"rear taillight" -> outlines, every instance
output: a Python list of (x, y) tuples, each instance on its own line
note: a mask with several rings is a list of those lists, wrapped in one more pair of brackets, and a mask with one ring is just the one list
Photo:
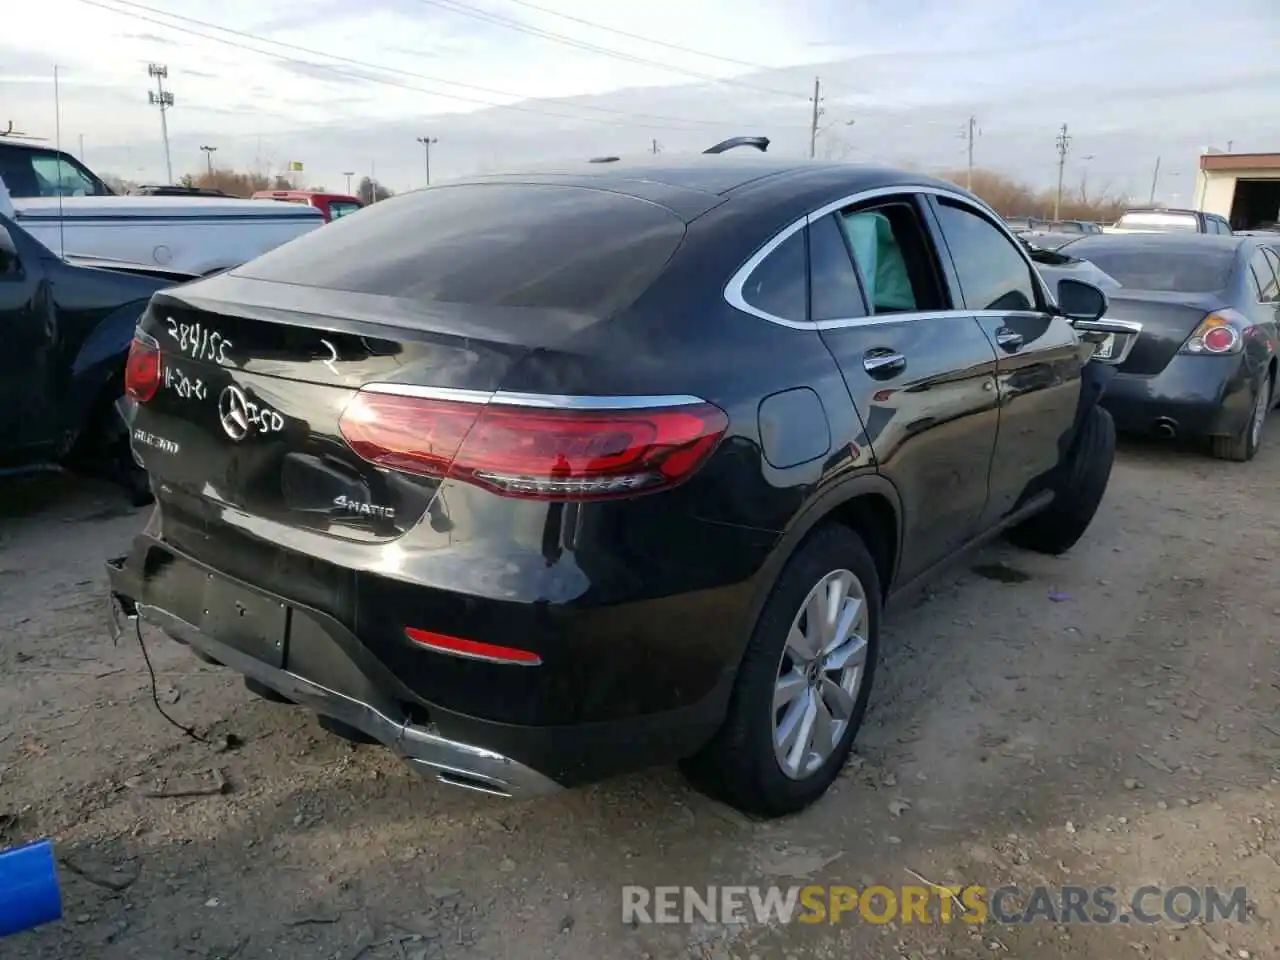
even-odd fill
[(728, 428), (728, 417), (716, 406), (699, 401), (638, 409), (539, 408), (495, 402), (479, 403), (424, 398), (366, 390), (360, 392), (343, 413), (339, 426), (343, 437), (359, 456), (380, 466), (415, 474), (464, 480), (506, 496), (550, 500), (588, 500), (623, 496), (669, 488), (689, 478), (704, 464)]
[(1248, 319), (1236, 311), (1228, 309), (1209, 314), (1197, 327), (1184, 344), (1180, 352), (1195, 355), (1219, 355), (1239, 353), (1243, 349), (1244, 334), (1250, 327)]
[(162, 374), (161, 365), (161, 355), (158, 343), (144, 334), (137, 333), (132, 341), (126, 362), (125, 373), (125, 393), (138, 402), (146, 402), (153, 398), (160, 386)]

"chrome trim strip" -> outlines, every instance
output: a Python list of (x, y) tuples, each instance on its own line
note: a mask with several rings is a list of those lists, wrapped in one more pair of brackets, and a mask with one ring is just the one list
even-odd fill
[(967, 206), (974, 212), (982, 215), (1004, 234), (1025, 262), (1047, 303), (1056, 307), (1057, 302), (1043, 277), (1014, 234), (995, 211), (984, 203), (961, 192), (931, 185), (904, 183), (896, 185), (867, 189), (826, 204), (785, 227), (758, 250), (733, 275), (724, 288), (723, 297), (735, 309), (783, 327), (807, 330), (822, 330), (916, 320), (941, 316), (1003, 316), (1013, 312), (1019, 315), (1045, 316), (1040, 312), (968, 311), (958, 310), (874, 315), (867, 317), (812, 322), (790, 320), (772, 315), (745, 302), (742, 291), (753, 270), (771, 253), (794, 233), (822, 217), (841, 209), (875, 199), (912, 193), (943, 197)]
[(707, 403), (701, 398), (689, 395), (607, 395), (601, 396), (545, 394), (504, 391), (499, 390), (490, 392), (454, 388), (375, 382), (361, 388), (362, 392), (477, 404), (491, 403), (501, 405), (543, 409), (606, 410), (632, 410), (686, 406)]
[(492, 391), (482, 391), (454, 388), (426, 386), (385, 382), (373, 382), (360, 388), (361, 392), (402, 396), (423, 399), (482, 404), (489, 402), (493, 395)]
[(485, 791), (504, 796), (543, 795), (564, 789), (548, 777), (516, 761), (484, 748), (444, 738), (426, 727), (391, 718), (372, 705), (322, 685), (286, 669), (280, 669), (218, 641), (186, 621), (150, 604), (136, 603), (136, 617), (159, 628), (237, 672), (257, 680), (296, 703), (360, 729), (394, 751), (416, 767), (432, 771), (443, 782), (458, 786), (472, 786), (455, 782), (454, 778), (464, 778), (485, 786)]
[(537, 408), (567, 408), (581, 410), (633, 410), (684, 406), (707, 403), (701, 398), (689, 395), (612, 395), (600, 396), (543, 394), (497, 391), (493, 396), (492, 402), (496, 404)]
[(1141, 334), (1144, 325), (1139, 322), (1109, 318), (1104, 316), (1096, 320), (1082, 320), (1072, 321), (1072, 325), (1079, 331), (1084, 332), (1095, 331), (1108, 333), (1117, 332), (1115, 328), (1122, 328), (1125, 333), (1135, 334)]

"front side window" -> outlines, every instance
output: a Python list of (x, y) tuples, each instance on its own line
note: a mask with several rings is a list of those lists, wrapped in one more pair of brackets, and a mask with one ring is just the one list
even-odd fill
[(1002, 232), (983, 217), (942, 197), (938, 204), (938, 216), (942, 234), (953, 261), (966, 308), (973, 310), (1030, 311), (1038, 309), (1038, 295), (1031, 268), (1022, 254)]
[(749, 275), (742, 288), (742, 297), (747, 304), (771, 316), (790, 321), (802, 322), (808, 319), (807, 290), (807, 259), (805, 230), (797, 230), (767, 255)]

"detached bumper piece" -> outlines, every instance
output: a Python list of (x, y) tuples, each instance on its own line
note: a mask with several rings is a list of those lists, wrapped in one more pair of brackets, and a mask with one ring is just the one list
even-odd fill
[[(109, 623), (114, 639), (134, 629), (139, 620), (158, 628), (201, 655), (277, 692), (288, 700), (355, 729), (398, 753), (412, 766), (443, 783), (505, 797), (524, 797), (556, 793), (564, 788), (550, 778), (510, 758), (483, 748), (442, 737), (428, 724), (412, 722), (392, 701), (376, 692), (373, 683), (327, 635), (317, 616), (184, 558), (166, 557), (172, 560), (160, 576), (137, 577), (136, 567), (146, 566), (148, 552), (144, 547), (132, 556), (109, 560), (106, 565), (110, 589)], [(315, 665), (317, 670), (305, 669), (299, 664)]]

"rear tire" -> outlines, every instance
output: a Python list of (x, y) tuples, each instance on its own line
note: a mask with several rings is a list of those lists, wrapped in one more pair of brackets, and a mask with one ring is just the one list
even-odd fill
[(1116, 436), (1114, 422), (1109, 412), (1095, 405), (1086, 416), (1071, 452), (1069, 460), (1056, 487), (1055, 498), (1047, 509), (1012, 528), (1006, 534), (1007, 539), (1016, 546), (1036, 552), (1054, 555), (1064, 553), (1078, 542), (1090, 525), (1106, 491), (1115, 456)]
[(1248, 420), (1237, 435), (1233, 437), (1211, 437), (1211, 452), (1214, 458), (1239, 462), (1247, 462), (1255, 457), (1260, 447), (1266, 417), (1271, 407), (1272, 389), (1270, 373), (1263, 376), (1256, 389), (1254, 406)]
[[(861, 538), (849, 528), (834, 524), (816, 530), (788, 561), (763, 607), (739, 668), (725, 721), (709, 745), (681, 766), (696, 788), (746, 813), (771, 818), (797, 812), (821, 798), (842, 770), (866, 710), (877, 656), (881, 609), (881, 589), (876, 565)], [(797, 651), (806, 646), (812, 651), (826, 649), (801, 668)], [(836, 616), (824, 618), (833, 627), (823, 630), (821, 610), (836, 610)], [(815, 610), (812, 628), (805, 611)]]

